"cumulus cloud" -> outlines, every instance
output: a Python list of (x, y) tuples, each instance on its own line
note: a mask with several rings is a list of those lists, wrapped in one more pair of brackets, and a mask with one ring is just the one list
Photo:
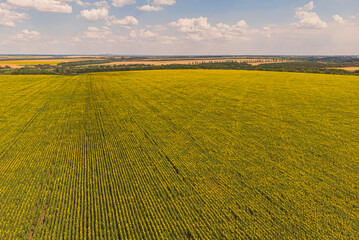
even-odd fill
[(160, 44), (168, 44), (172, 43), (177, 38), (158, 34), (150, 30), (144, 29), (136, 29), (131, 31), (127, 34), (122, 33), (118, 32), (113, 32), (109, 27), (105, 26), (101, 28), (95, 27), (88, 27), (88, 29), (72, 39), (72, 44), (86, 44), (95, 45), (99, 43), (104, 43), (112, 45), (113, 43), (120, 44), (118, 43), (125, 44), (130, 44), (127, 46), (133, 46), (133, 44), (137, 44), (141, 42), (141, 45), (151, 43), (149, 42)]
[(134, 42), (139, 41), (147, 43), (152, 42), (157, 43), (163, 45), (165, 45), (172, 44), (176, 39), (177, 41), (176, 37), (171, 36), (161, 35), (157, 33), (153, 32), (149, 30), (143, 29), (136, 29), (138, 30), (133, 30), (131, 31), (129, 36), (131, 41)]
[(141, 11), (151, 12), (156, 11), (162, 11), (163, 9), (163, 8), (159, 6), (143, 5), (144, 6), (136, 7)]
[(141, 29), (139, 30), (134, 30), (130, 32), (130, 37), (134, 39), (140, 38), (141, 39), (151, 39), (157, 36), (158, 35), (148, 30)]
[(20, 13), (6, 9), (2, 9), (0, 5), (0, 25), (8, 27), (13, 27), (17, 24), (15, 23), (21, 23), (23, 20), (28, 18), (28, 15), (24, 13)]
[(89, 4), (89, 3), (84, 2), (80, 0), (75, 0), (75, 3), (80, 6), (82, 7), (90, 5)]
[(131, 26), (137, 26), (139, 23), (137, 19), (135, 17), (131, 16), (126, 16), (125, 18), (121, 19), (117, 19), (114, 17), (112, 17), (112, 24), (117, 24), (124, 27), (129, 28)]
[(211, 26), (210, 25), (208, 22), (208, 18), (200, 17), (198, 18), (190, 18), (192, 19), (186, 18), (180, 19), (176, 22), (169, 23), (171, 24), (169, 25), (173, 26), (177, 27), (180, 32), (188, 33), (197, 32), (210, 29)]
[(109, 26), (113, 24), (119, 25), (122, 27), (130, 29), (133, 26), (137, 26), (139, 23), (137, 19), (135, 17), (131, 16), (126, 16), (126, 17), (122, 19), (118, 19), (114, 16), (109, 16), (109, 12), (107, 8), (106, 7), (102, 7), (102, 8), (86, 10), (82, 10), (79, 16), (77, 17), (80, 18), (87, 20), (85, 21), (93, 22), (102, 21), (106, 21), (107, 25)]
[(108, 18), (108, 9), (106, 8), (101, 8), (99, 9), (94, 9), (86, 10), (82, 10), (78, 16), (80, 18), (82, 18), (86, 20), (87, 21), (93, 22), (98, 21), (107, 20)]
[[(2, 49), (18, 53), (22, 51), (41, 49), (48, 51), (53, 51), (55, 42), (47, 49), (44, 44), (50, 44), (52, 39), (61, 39), (58, 48), (58, 52), (70, 50), (65, 49), (71, 46), (75, 52), (81, 49), (85, 52), (89, 51), (123, 53), (156, 54), (160, 53), (167, 54), (294, 54), (352, 54), (359, 51), (359, 32), (358, 17), (334, 15), (332, 20), (324, 21), (317, 14), (314, 2), (312, 1), (303, 6), (292, 9), (295, 14), (296, 20), (291, 23), (264, 25), (258, 29), (250, 27), (245, 20), (241, 20), (234, 24), (229, 24), (221, 21), (213, 22), (204, 16), (195, 18), (181, 18), (169, 24), (139, 26), (138, 20), (132, 16), (118, 18), (110, 15), (109, 4), (119, 7), (136, 3), (136, 0), (97, 0), (90, 2), (83, 0), (1, 0), (6, 3), (0, 3), (0, 26), (7, 26), (12, 27), (28, 18), (28, 14), (13, 9), (36, 9), (40, 11), (48, 11), (45, 7), (49, 8), (51, 2), (59, 3), (56, 5), (76, 4), (82, 6), (93, 6), (79, 10), (79, 18), (92, 22), (104, 21), (105, 27), (92, 26), (74, 36), (66, 36), (55, 35), (50, 39), (41, 32), (27, 30), (8, 36), (2, 32)], [(143, 11), (159, 11), (168, 6), (175, 4), (175, 0), (147, 0), (143, 7), (141, 3), (137, 8)], [(113, 30), (109, 28), (111, 24), (132, 30)], [(55, 12), (67, 12), (58, 8)]]
[(141, 11), (152, 12), (162, 11), (164, 9), (159, 5), (168, 5), (170, 6), (175, 4), (176, 2), (176, 0), (153, 0), (153, 1), (150, 5), (150, 1), (146, 1), (149, 3), (146, 5), (136, 7)]
[(99, 39), (109, 41), (110, 39), (111, 34), (112, 36), (112, 30), (111, 32), (110, 28), (106, 27), (99, 28), (95, 27), (88, 27), (88, 29), (84, 32), (83, 32), (82, 36), (83, 38), (92, 39)]
[(156, 5), (174, 5), (176, 2), (176, 0), (153, 0), (153, 4)]
[(246, 22), (242, 20), (231, 26), (223, 23), (219, 23), (214, 26), (208, 23), (208, 19), (203, 17), (193, 18), (189, 19), (189, 18), (180, 19), (176, 22), (171, 22), (169, 26), (176, 27), (179, 32), (186, 33), (185, 38), (192, 40), (199, 41), (205, 39), (221, 39), (226, 40), (243, 39), (247, 39), (246, 35), (250, 34), (251, 31), (248, 26)]
[(300, 7), (296, 9), (296, 13), (295, 17), (299, 19), (299, 22), (294, 23), (291, 25), (301, 28), (314, 28), (318, 29), (327, 27), (327, 23), (321, 20), (317, 13), (312, 11), (314, 8), (314, 2), (311, 2), (304, 6), (305, 7)]
[(7, 0), (7, 4), (11, 6), (11, 7), (23, 9), (35, 9), (40, 12), (61, 13), (68, 13), (66, 14), (72, 13), (72, 7), (68, 4), (66, 0)]
[(136, 0), (112, 0), (112, 5), (116, 7), (122, 7), (126, 5), (128, 5), (135, 4), (136, 2)]
[(90, 27), (85, 31), (81, 33), (72, 39), (72, 44), (79, 44), (77, 43), (95, 45), (99, 43), (115, 44), (130, 44), (127, 46), (135, 46), (132, 44), (137, 44), (141, 43), (141, 45), (150, 43), (150, 42), (158, 44), (169, 44), (176, 40), (176, 38), (170, 36), (162, 35), (146, 29), (137, 29), (131, 30), (129, 33), (113, 32), (109, 27), (105, 26), (101, 28), (95, 27)]
[(110, 7), (107, 1), (103, 0), (101, 1), (100, 1), (93, 3), (93, 5), (99, 8), (108, 8), (106, 9), (110, 8)]
[(22, 32), (9, 37), (9, 39), (19, 41), (25, 41), (36, 40), (40, 38), (40, 33), (36, 31), (30, 31), (26, 29), (22, 31)]
[(314, 8), (314, 3), (312, 0), (311, 2), (307, 4), (303, 7), (299, 7), (298, 10), (303, 11), (312, 11)]
[(344, 18), (338, 15), (334, 15), (333, 18), (335, 22), (341, 25), (344, 25), (345, 23), (344, 19), (342, 19)]

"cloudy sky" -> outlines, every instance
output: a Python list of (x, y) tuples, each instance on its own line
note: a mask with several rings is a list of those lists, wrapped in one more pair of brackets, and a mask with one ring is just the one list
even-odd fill
[(250, 0), (101, 0), (97, 1), (81, 0), (0, 0), (0, 54), (112, 54), (135, 55), (236, 55), (259, 54), (312, 55), (316, 54), (331, 55), (342, 54), (359, 55), (359, 0)]

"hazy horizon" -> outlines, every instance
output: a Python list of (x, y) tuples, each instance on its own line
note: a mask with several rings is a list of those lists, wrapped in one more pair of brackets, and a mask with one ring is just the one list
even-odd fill
[(353, 54), (339, 55), (341, 54), (333, 55), (329, 55), (331, 54), (325, 55), (326, 54), (320, 55), (284, 55), (286, 54), (280, 55), (262, 55), (258, 54), (250, 55), (198, 55), (168, 55), (164, 54), (160, 55), (153, 54), (149, 55), (133, 54), (134, 55), (128, 54), (129, 55), (123, 54), (105, 54), (107, 53), (100, 54), (102, 53), (96, 54), (75, 54), (77, 53), (70, 54), (72, 53), (66, 54), (53, 54), (49, 53), (43, 54), (30, 54), (32, 53), (26, 54), (19, 53), (17, 54), (10, 54), (2, 53), (0, 56), (56, 56), (75, 56), (92, 57), (90, 56), (99, 57), (103, 57), (101, 56), (108, 57), (215, 57), (269, 57), (348, 57), (359, 57), (359, 54)]

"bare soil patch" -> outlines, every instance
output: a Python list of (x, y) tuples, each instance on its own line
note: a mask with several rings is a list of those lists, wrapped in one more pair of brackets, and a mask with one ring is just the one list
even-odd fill
[(35, 229), (32, 229), (29, 234), (29, 240), (31, 240), (33, 236), (34, 230)]
[(12, 64), (2, 63), (0, 61), (0, 67), (3, 67), (8, 66), (12, 68), (21, 68), (24, 66), (16, 64)]
[(346, 67), (342, 68), (338, 68), (336, 69), (341, 69), (349, 71), (355, 71), (359, 70), (359, 67)]
[(133, 61), (124, 61), (114, 62), (102, 64), (93, 64), (96, 65), (121, 65), (142, 64), (153, 65), (157, 66), (160, 65), (181, 64), (196, 64), (200, 63), (219, 62), (224, 62), (231, 61), (240, 62), (238, 63), (244, 62), (250, 64), (254, 66), (262, 64), (276, 63), (293, 62), (291, 61), (277, 61), (270, 59), (233, 59), (229, 58), (227, 59), (203, 59), (181, 60), (165, 60), (157, 61), (153, 60)]

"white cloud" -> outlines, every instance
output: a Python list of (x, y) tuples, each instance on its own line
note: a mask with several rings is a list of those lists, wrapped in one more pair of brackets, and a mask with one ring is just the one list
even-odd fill
[(163, 45), (168, 45), (173, 43), (178, 39), (175, 37), (171, 36), (161, 35), (145, 29), (137, 29), (139, 30), (135, 30), (131, 31), (129, 36), (133, 43), (134, 42), (141, 42), (143, 46), (143, 43), (150, 43), (150, 42)]
[(169, 24), (172, 26), (176, 26), (180, 32), (189, 33), (197, 32), (210, 29), (211, 27), (209, 23), (208, 22), (208, 18), (200, 17), (198, 18), (194, 18), (190, 19), (188, 18), (180, 19), (176, 22), (173, 22)]
[(149, 4), (151, 2), (148, 0), (148, 4), (147, 5), (139, 6), (136, 8), (139, 9), (141, 11), (152, 12), (161, 11), (164, 9), (159, 5), (168, 5), (170, 6), (175, 4), (176, 2), (176, 0), (153, 0), (152, 5)]
[(82, 38), (93, 39), (102, 39), (109, 40), (109, 38), (112, 34), (112, 31), (107, 27), (98, 28), (96, 27), (88, 27), (87, 31), (83, 32), (82, 36), (84, 37)]
[(75, 3), (78, 5), (83, 7), (87, 5), (89, 3), (86, 3), (80, 0), (75, 0)]
[(24, 13), (18, 13), (18, 12), (5, 9), (2, 9), (0, 5), (0, 25), (9, 27), (13, 27), (17, 24), (15, 23), (21, 23), (23, 20), (28, 18), (28, 15)]
[(40, 38), (40, 33), (36, 31), (30, 31), (26, 29), (22, 31), (22, 32), (9, 37), (9, 39), (19, 41), (25, 41), (36, 40)]
[(90, 21), (92, 22), (106, 20), (108, 19), (108, 9), (106, 8), (101, 8), (99, 9), (94, 9), (86, 10), (82, 10), (78, 16), (80, 18), (82, 18), (86, 20), (86, 21)]
[(151, 39), (157, 36), (158, 35), (148, 30), (141, 29), (139, 30), (134, 30), (130, 32), (130, 37), (134, 39), (138, 39), (136, 38), (143, 39)]
[(247, 39), (247, 35), (251, 34), (254, 30), (250, 30), (246, 22), (242, 20), (231, 26), (223, 23), (219, 23), (214, 26), (208, 23), (208, 19), (203, 17), (195, 18), (190, 19), (186, 18), (184, 19), (180, 19), (176, 22), (171, 22), (169, 26), (176, 27), (178, 31), (186, 34), (185, 37), (187, 39), (198, 41), (206, 39), (206, 40), (213, 39), (221, 39), (226, 40), (243, 39), (241, 40)]
[[(105, 27), (90, 27), (74, 36), (67, 34), (60, 35), (55, 33), (49, 36), (39, 32), (26, 30), (7, 35), (7, 30), (1, 32), (0, 42), (2, 51), (9, 53), (25, 53), (29, 51), (33, 53), (46, 53), (50, 52), (55, 53), (75, 52), (90, 53), (141, 54), (216, 54), (220, 55), (227, 54), (266, 54), (270, 55), (283, 54), (354, 54), (359, 52), (359, 26), (358, 17), (334, 15), (332, 20), (323, 21), (315, 8), (315, 1), (292, 10), (297, 18), (293, 23), (286, 23), (270, 25), (264, 25), (257, 29), (248, 26), (247, 21), (241, 20), (234, 24), (229, 24), (221, 21), (213, 22), (205, 17), (191, 18), (182, 18), (169, 24), (159, 25), (146, 25), (138, 27), (133, 27), (140, 25), (135, 17), (130, 16), (118, 18), (110, 15), (109, 5), (113, 2), (118, 6), (122, 6), (135, 3), (135, 0), (119, 1), (95, 0), (90, 3), (86, 0), (7, 0), (13, 4), (11, 5), (4, 0), (0, 0), (6, 3), (0, 3), (0, 26), (17, 26), (29, 16), (14, 8), (27, 9), (32, 8), (44, 11), (44, 7), (39, 5), (40, 1), (49, 7), (49, 2), (86, 6), (93, 6), (79, 9), (79, 17), (88, 21), (101, 21)], [(176, 1), (153, 0), (143, 1), (138, 5), (140, 9), (143, 4), (145, 10), (151, 11), (155, 9), (161, 10)], [(108, 28), (112, 24), (122, 27), (120, 31), (117, 27)], [(122, 29), (127, 27), (130, 31)]]
[(93, 5), (99, 8), (108, 8), (106, 9), (110, 8), (110, 7), (107, 1), (103, 0), (101, 1), (100, 1), (93, 3)]
[(159, 6), (144, 5), (140, 7), (136, 7), (141, 11), (145, 11), (147, 12), (156, 11), (162, 11), (163, 9), (163, 8)]
[(137, 19), (135, 17), (131, 16), (127, 16), (123, 19), (117, 19), (114, 17), (113, 16), (112, 22), (113, 24), (117, 24), (122, 26), (125, 27), (129, 28), (129, 26), (137, 26), (139, 23)]
[(82, 18), (88, 21), (93, 22), (102, 21), (106, 21), (107, 25), (109, 26), (113, 24), (119, 25), (126, 28), (130, 29), (132, 25), (133, 26), (137, 26), (139, 23), (137, 19), (135, 17), (131, 16), (126, 16), (126, 17), (122, 19), (118, 19), (114, 16), (109, 16), (109, 12), (107, 8), (103, 7), (104, 8), (85, 10), (81, 11), (80, 15), (78, 15), (78, 18)]
[(129, 34), (125, 34), (118, 32), (113, 32), (110, 28), (105, 26), (101, 28), (95, 27), (89, 27), (88, 29), (72, 39), (71, 44), (78, 44), (96, 46), (100, 46), (97, 44), (105, 43), (110, 45), (114, 43), (119, 44), (128, 44), (128, 47), (139, 47), (147, 44), (151, 42), (158, 44), (165, 44), (167, 45), (172, 43), (177, 39), (174, 37), (159, 34), (149, 30), (145, 29), (136, 29), (129, 32)]
[(341, 25), (344, 25), (345, 23), (344, 19), (340, 16), (338, 15), (334, 15), (333, 18), (335, 22)]
[(297, 8), (301, 11), (312, 11), (314, 8), (314, 3), (312, 0), (311, 2), (307, 4), (303, 7), (302, 7)]
[(13, 7), (23, 9), (35, 9), (40, 12), (62, 13), (72, 13), (72, 7), (68, 4), (66, 0), (7, 0), (7, 4), (8, 4)]
[(317, 13), (311, 11), (314, 9), (314, 4), (315, 3), (311, 2), (310, 3), (304, 6), (305, 7), (300, 7), (296, 9), (296, 13), (295, 17), (299, 19), (300, 19), (300, 21), (292, 24), (294, 26), (301, 28), (313, 28), (318, 29), (327, 27), (327, 23), (321, 20)]
[(153, 4), (156, 5), (172, 5), (176, 4), (176, 0), (153, 0)]
[(128, 5), (135, 4), (136, 2), (136, 0), (112, 0), (112, 5), (116, 7), (122, 7), (126, 5)]

